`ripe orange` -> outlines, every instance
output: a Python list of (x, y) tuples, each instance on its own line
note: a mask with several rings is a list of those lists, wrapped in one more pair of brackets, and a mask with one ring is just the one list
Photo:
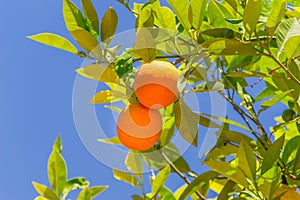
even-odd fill
[(152, 147), (156, 143), (160, 136), (162, 128), (162, 118), (158, 110), (153, 110), (148, 108), (144, 106), (139, 103), (134, 103), (125, 108), (120, 114), (117, 121), (117, 131), (118, 137), (122, 144), (128, 148), (135, 150), (146, 150)]
[(140, 67), (136, 75), (134, 82), (134, 89), (137, 97), (141, 104), (149, 108), (157, 109), (164, 108), (174, 102), (179, 96), (179, 92), (177, 88), (177, 84), (179, 73), (174, 65), (168, 62), (164, 61), (152, 61), (152, 62), (144, 64)]

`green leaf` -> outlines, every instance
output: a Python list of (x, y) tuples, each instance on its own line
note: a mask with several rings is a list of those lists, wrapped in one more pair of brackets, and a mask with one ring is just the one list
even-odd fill
[(58, 152), (61, 153), (62, 149), (61, 138), (59, 134), (58, 137), (57, 137), (55, 142), (54, 143), (52, 148), (54, 148), (52, 149)]
[(293, 170), (293, 174), (294, 174), (298, 176), (300, 173), (300, 146), (298, 146), (298, 150), (295, 156)]
[(200, 188), (209, 183), (209, 181), (217, 176), (217, 173), (216, 173), (212, 171), (207, 171), (209, 172), (204, 172), (204, 173), (200, 175), (188, 185), (182, 193), (179, 198), (179, 200), (183, 200), (187, 198), (189, 196), (195, 192), (199, 190), (199, 188)]
[(230, 156), (237, 153), (239, 148), (234, 145), (227, 144), (226, 146), (216, 147), (211, 150), (210, 151), (205, 160), (210, 160), (214, 159), (215, 160), (219, 158), (222, 158), (220, 159), (227, 157), (225, 156)]
[(35, 200), (49, 200), (49, 199), (42, 197), (43, 196), (39, 196), (34, 199)]
[(185, 29), (185, 30), (189, 31), (191, 27), (191, 25), (188, 19), (189, 1), (187, 0), (167, 0), (167, 1), (171, 6), (180, 22)]
[[(140, 155), (140, 154), (132, 152), (133, 151), (129, 151), (126, 157), (125, 162), (127, 169), (132, 172), (139, 175), (143, 172), (143, 166), (142, 161)], [(142, 178), (140, 175), (140, 179)]]
[(158, 193), (165, 183), (169, 176), (170, 175), (171, 169), (169, 165), (168, 165), (162, 169), (157, 175), (153, 181), (152, 186), (152, 195), (154, 196)]
[(157, 1), (152, 5), (152, 9), (154, 12), (155, 19), (154, 23), (158, 26), (162, 28), (165, 28), (171, 30), (176, 30), (176, 23), (175, 16), (171, 9), (167, 7), (159, 5), (159, 1)]
[(264, 90), (255, 97), (254, 102), (257, 102), (263, 99), (273, 96), (275, 94), (273, 90), (271, 89), (273, 88), (268, 87), (267, 86)]
[(34, 182), (32, 182), (33, 185), (37, 192), (42, 196), (48, 199), (55, 200), (59, 200), (59, 198), (51, 189), (44, 185)]
[(111, 5), (104, 15), (101, 22), (101, 39), (103, 42), (105, 41), (114, 35), (115, 32), (118, 24), (118, 18), (117, 14)]
[(94, 30), (95, 32), (95, 36), (96, 40), (99, 34), (99, 22), (97, 13), (94, 6), (91, 1), (92, 0), (81, 0), (81, 5), (82, 3), (84, 13), (87, 23), (88, 27), (92, 27), (89, 29), (93, 28), (90, 31), (92, 34)]
[(233, 167), (229, 163), (222, 161), (218, 162), (220, 161), (209, 160), (211, 161), (204, 161), (203, 163), (213, 170), (225, 176), (229, 179), (247, 188), (248, 188), (248, 183), (244, 174), (239, 168)]
[[(300, 36), (296, 36), (289, 38), (284, 45), (284, 49), (287, 57), (288, 59), (292, 59), (295, 56), (300, 54)], [(299, 27), (300, 29), (300, 26)]]
[(237, 154), (238, 162), (238, 166), (252, 182), (255, 182), (256, 176), (256, 159), (254, 153), (254, 151), (246, 142), (242, 141), (238, 150)]
[(76, 47), (69, 41), (65, 38), (61, 36), (51, 33), (42, 33), (34, 35), (30, 36), (27, 36), (28, 38), (40, 43), (50, 46), (66, 51), (76, 54), (78, 53), (78, 51)]
[(192, 22), (192, 26), (197, 30), (199, 30), (201, 26), (204, 17), (204, 13), (208, 0), (191, 0), (190, 3), (192, 10), (193, 18)]
[(82, 189), (89, 186), (90, 183), (85, 178), (81, 177), (78, 177), (71, 179), (67, 181), (63, 190), (64, 197), (65, 195), (66, 197), (68, 193), (73, 190)]
[[(259, 189), (263, 195), (266, 199), (272, 199), (272, 197), (275, 192), (279, 186), (281, 181), (280, 182), (280, 178), (281, 172), (280, 174), (280, 169), (278, 166), (274, 166), (274, 167), (267, 169), (267, 170), (262, 176), (257, 179), (257, 184)], [(269, 157), (271, 157), (270, 154)], [(272, 153), (271, 155), (273, 155)]]
[(70, 32), (73, 37), (76, 41), (80, 47), (98, 57), (101, 57), (102, 55), (101, 49), (99, 44), (92, 34), (84, 29), (80, 28), (76, 29), (74, 29), (71, 31)]
[(95, 80), (101, 82), (117, 83), (119, 79), (119, 78), (115, 71), (110, 67), (102, 66), (98, 64), (92, 64), (85, 67), (77, 69), (75, 71), (80, 74), (80, 75), (90, 79)]
[(173, 135), (174, 135), (175, 125), (175, 117), (173, 116), (167, 116), (163, 118), (164, 122), (163, 123), (162, 132), (159, 139), (160, 143), (162, 146), (166, 146), (170, 141)]
[(290, 162), (291, 161), (295, 161), (295, 158), (296, 152), (300, 151), (299, 145), (300, 143), (300, 136), (297, 136), (293, 138), (286, 143), (282, 157), (283, 162), (286, 163)]
[(297, 20), (298, 19), (293, 18), (292, 19), (288, 19), (284, 21), (279, 24), (276, 33), (276, 40), (278, 47), (279, 51), (278, 52), (278, 56), (284, 51), (284, 47), (287, 41), (291, 38), (295, 36), (299, 36), (300, 34), (299, 32), (300, 26)]
[(271, 36), (272, 35), (275, 29), (275, 28), (281, 20), (286, 10), (286, 0), (273, 0), (271, 4), (271, 6), (272, 8), (267, 20), (266, 24), (267, 26), (267, 30)]
[(92, 199), (88, 188), (84, 188), (80, 193), (78, 197), (77, 196), (77, 200), (91, 200)]
[(159, 192), (160, 198), (160, 200), (176, 200), (176, 199), (173, 194), (172, 191), (171, 191), (166, 187), (162, 187)]
[(72, 31), (76, 29), (81, 28), (85, 29), (86, 27), (85, 21), (83, 16), (79, 9), (74, 4), (71, 0), (64, 0), (63, 3), (63, 11), (64, 19), (66, 26), (69, 31)]
[(59, 197), (63, 191), (64, 188), (67, 181), (67, 171), (66, 164), (63, 158), (58, 151), (54, 150), (53, 150), (49, 158), (48, 163), (48, 177), (49, 181), (56, 192), (56, 193)]
[(279, 94), (278, 94), (274, 97), (262, 103), (261, 106), (263, 109), (264, 110), (265, 110), (281, 101), (283, 99), (290, 93), (294, 90), (292, 88), (291, 90), (285, 91)]
[(156, 43), (154, 38), (152, 34), (152, 29), (148, 28), (142, 28), (138, 30), (135, 43), (135, 48), (137, 49), (140, 56), (144, 61), (145, 62), (149, 62), (155, 59), (156, 55)]
[(132, 185), (132, 186), (136, 187), (138, 183), (136, 177), (126, 172), (119, 171), (115, 169), (113, 169), (113, 173), (114, 177), (118, 180), (120, 180), (127, 183)]
[(249, 34), (253, 33), (255, 31), (256, 27), (256, 25), (260, 17), (261, 12), (262, 8), (262, 4), (261, 0), (249, 0), (245, 8), (243, 18), (243, 22), (244, 26)]
[(198, 127), (199, 119), (198, 115), (191, 110), (185, 102), (181, 99), (175, 103), (175, 123), (176, 127), (183, 138), (188, 142), (196, 147), (197, 147), (198, 143)]
[(194, 92), (206, 92), (223, 91), (224, 89), (224, 84), (222, 82), (218, 81), (206, 81), (204, 82), (203, 82), (195, 86), (192, 90)]
[(208, 50), (211, 53), (217, 55), (240, 55), (255, 56), (259, 55), (258, 51), (248, 42), (242, 42), (237, 40), (231, 39), (217, 39), (209, 45)]
[(205, 127), (210, 128), (220, 128), (220, 124), (219, 126), (218, 124), (203, 116), (199, 116), (199, 124)]
[[(286, 135), (283, 135), (275, 141), (267, 150), (261, 149), (260, 148), (260, 152), (263, 158), (263, 162), (261, 168), (261, 173), (263, 174), (269, 170), (270, 169), (271, 169), (274, 164), (278, 159), (280, 155), (280, 152), (284, 142), (285, 136)], [(270, 156), (271, 155), (273, 156)]]
[(95, 186), (90, 188), (89, 189), (90, 197), (93, 198), (97, 196), (108, 188), (108, 186)]
[(234, 19), (235, 17), (234, 15), (226, 5), (221, 3), (220, 2), (215, 0), (211, 0), (208, 5), (208, 18), (210, 19), (210, 23), (216, 28), (229, 28), (236, 29), (236, 27), (225, 20), (227, 19)]
[(236, 183), (234, 181), (228, 180), (226, 183), (218, 196), (217, 200), (229, 199), (230, 193), (234, 191), (235, 189)]
[(148, 27), (153, 27), (154, 23), (154, 17), (153, 15), (151, 6), (145, 6), (141, 11), (137, 19), (138, 20), (138, 24), (137, 28)]
[(103, 138), (96, 140), (99, 142), (110, 144), (114, 144), (121, 145), (122, 144), (119, 139), (118, 137), (114, 137), (110, 138)]

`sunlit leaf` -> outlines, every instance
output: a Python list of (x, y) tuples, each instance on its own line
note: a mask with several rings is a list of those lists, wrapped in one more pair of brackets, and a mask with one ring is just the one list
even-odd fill
[[(288, 39), (284, 45), (284, 49), (287, 56), (287, 58), (291, 59), (295, 56), (300, 54), (300, 33), (299, 36), (295, 36)], [(300, 26), (299, 27), (300, 29)]]
[(199, 30), (202, 23), (204, 17), (204, 13), (206, 5), (208, 1), (209, 0), (191, 0), (190, 3), (192, 11), (193, 16), (192, 25), (196, 30)]
[(63, 194), (66, 196), (69, 192), (73, 190), (82, 189), (89, 186), (89, 180), (88, 182), (85, 178), (81, 177), (76, 177), (78, 178), (73, 178), (67, 181), (63, 190)]
[(117, 169), (113, 169), (113, 173), (114, 177), (118, 180), (120, 180), (129, 184), (135, 187), (135, 185), (136, 187), (138, 183), (136, 177), (126, 172), (115, 170)]
[(107, 189), (109, 187), (107, 186), (93, 186), (95, 187), (91, 187), (88, 189), (90, 194), (90, 197), (93, 198), (97, 196)]
[(288, 163), (290, 161), (295, 161), (295, 156), (297, 151), (300, 151), (299, 147), (300, 141), (300, 136), (297, 136), (288, 141), (286, 145), (285, 146), (282, 157), (282, 159), (284, 163)]
[(274, 0), (273, 2), (272, 0), (271, 6), (272, 8), (267, 20), (266, 24), (268, 28), (267, 31), (270, 33), (268, 34), (273, 34), (275, 28), (281, 20), (283, 16), (285, 11), (286, 11), (286, 0)]
[(140, 56), (144, 61), (145, 62), (149, 62), (155, 59), (156, 55), (156, 46), (155, 41), (150, 28), (142, 28), (140, 29), (139, 29), (137, 34), (135, 44), (135, 48), (137, 49)]
[(51, 33), (42, 33), (34, 35), (30, 36), (26, 36), (29, 38), (40, 43), (50, 46), (66, 51), (76, 54), (78, 53), (78, 51), (76, 47), (69, 41), (65, 38), (61, 36)]
[(114, 137), (110, 138), (103, 138), (96, 140), (99, 142), (110, 144), (114, 144), (121, 145), (122, 144), (119, 139), (118, 137)]
[(80, 191), (78, 198), (77, 196), (77, 200), (91, 200), (91, 196), (88, 188), (83, 188), (85, 189), (82, 189), (81, 193)]
[(227, 144), (226, 146), (218, 147), (214, 148), (211, 150), (210, 151), (207, 156), (205, 160), (208, 160), (215, 159), (215, 160), (219, 158), (225, 158), (226, 156), (230, 156), (235, 154), (237, 153), (239, 148), (234, 145)]
[(283, 99), (290, 93), (294, 90), (292, 89), (287, 91), (286, 91), (276, 95), (276, 96), (262, 103), (261, 106), (263, 109), (264, 110), (265, 110), (281, 101)]
[(262, 7), (262, 3), (261, 0), (249, 0), (245, 8), (243, 16), (243, 22), (244, 26), (246, 29), (250, 34), (254, 32), (256, 28), (256, 25), (260, 17)]
[(203, 163), (213, 170), (225, 176), (229, 179), (237, 183), (242, 185), (247, 188), (248, 188), (248, 183), (244, 174), (239, 168), (233, 167), (229, 163), (222, 161), (217, 161), (211, 160), (209, 161), (204, 161)]
[(126, 95), (124, 94), (117, 94), (115, 93), (120, 93), (112, 90), (106, 90), (99, 92), (95, 94), (93, 98), (90, 100), (89, 104), (101, 104), (113, 102), (122, 100), (122, 95), (125, 99), (126, 97)]
[(157, 1), (152, 5), (152, 9), (154, 12), (155, 20), (155, 24), (162, 28), (165, 28), (171, 30), (176, 30), (176, 23), (175, 16), (171, 9), (167, 7), (159, 5), (159, 1)]
[(226, 183), (218, 196), (217, 200), (229, 199), (229, 197), (230, 193), (234, 191), (236, 184), (234, 181), (228, 180)]
[(152, 195), (156, 195), (158, 193), (165, 183), (169, 176), (171, 171), (171, 169), (169, 165), (168, 165), (165, 167), (158, 173), (153, 181), (152, 186)]
[[(268, 199), (272, 199), (272, 197), (275, 192), (279, 186), (280, 182), (280, 178), (281, 172), (280, 174), (280, 169), (278, 166), (274, 166), (274, 167), (269, 168), (262, 176), (257, 179), (257, 184), (259, 189), (264, 196), (265, 197)], [(271, 157), (270, 154), (269, 156)], [(271, 155), (273, 155), (272, 153)]]
[(193, 145), (197, 147), (198, 141), (198, 127), (199, 119), (198, 115), (191, 110), (185, 102), (181, 99), (179, 101), (175, 103), (175, 123), (176, 127), (183, 138), (188, 142)]
[(77, 69), (76, 72), (85, 77), (90, 79), (102, 82), (117, 83), (119, 79), (118, 75), (109, 67), (103, 66), (96, 64), (92, 64), (85, 67)]
[(51, 200), (46, 198), (44, 198), (46, 197), (39, 196), (34, 199), (35, 200)]
[(138, 177), (141, 179), (143, 178), (139, 175), (143, 172), (143, 166), (142, 161), (140, 155), (140, 154), (132, 152), (133, 151), (129, 151), (126, 157), (125, 162), (127, 169), (132, 172), (140, 176)]
[(64, 0), (63, 3), (63, 11), (64, 19), (66, 26), (69, 31), (72, 31), (76, 29), (81, 28), (85, 29), (86, 27), (85, 21), (83, 16), (81, 12), (71, 0)]
[(49, 158), (48, 163), (48, 177), (49, 181), (56, 192), (57, 195), (61, 195), (61, 192), (62, 194), (64, 188), (67, 181), (67, 171), (66, 164), (63, 158), (58, 151), (54, 150), (53, 150)]
[(160, 199), (163, 200), (176, 200), (176, 199), (173, 194), (172, 191), (171, 191), (166, 187), (165, 186), (163, 187), (159, 190)]
[(266, 98), (268, 98), (274, 95), (275, 94), (273, 90), (271, 89), (273, 88), (267, 87), (260, 93), (259, 93), (257, 97), (255, 97), (254, 102), (257, 102)]
[(154, 18), (152, 10), (153, 9), (149, 6), (145, 6), (141, 11), (137, 19), (138, 20), (138, 24), (137, 28), (148, 27), (153, 27), (154, 23)]
[(182, 193), (179, 198), (179, 200), (183, 200), (198, 190), (206, 184), (209, 183), (210, 180), (217, 176), (217, 174), (216, 172), (208, 171), (209, 172), (204, 172), (204, 173), (200, 175), (188, 185)]
[(102, 41), (106, 41), (109, 38), (113, 36), (116, 30), (118, 23), (118, 18), (117, 14), (113, 8), (111, 5), (104, 15), (101, 21), (101, 39)]
[(86, 20), (87, 26), (89, 27), (90, 31), (94, 36), (97, 39), (99, 35), (99, 23), (97, 11), (96, 11), (94, 6), (91, 1), (92, 0), (81, 0), (81, 5), (82, 3), (84, 13)]
[(34, 182), (32, 182), (33, 185), (37, 192), (42, 196), (48, 199), (55, 200), (59, 200), (59, 198), (51, 189), (44, 185)]
[(180, 22), (187, 31), (190, 30), (191, 25), (188, 19), (189, 1), (187, 0), (167, 0), (167, 1), (171, 6), (174, 11)]

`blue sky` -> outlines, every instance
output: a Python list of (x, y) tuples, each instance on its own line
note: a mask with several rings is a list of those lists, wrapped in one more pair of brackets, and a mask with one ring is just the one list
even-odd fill
[[(33, 199), (37, 194), (31, 184), (32, 180), (48, 185), (47, 172), (47, 160), (51, 152), (52, 144), (60, 132), (63, 144), (63, 155), (69, 167), (69, 178), (83, 176), (90, 181), (92, 185), (107, 185), (111, 187), (96, 199), (129, 199), (136, 191), (130, 186), (114, 179), (110, 168), (97, 161), (86, 149), (80, 140), (75, 128), (72, 112), (72, 91), (76, 74), (74, 70), (80, 66), (82, 59), (68, 53), (36, 43), (26, 38), (25, 36), (43, 32), (53, 32), (71, 39), (64, 25), (62, 13), (62, 0), (45, 0), (41, 1), (37, 0), (25, 1), (12, 0), (8, 1), (0, 1), (2, 25), (0, 33), (1, 46), (0, 51), (1, 64), (0, 83), (1, 96), (0, 101), (1, 108), (0, 117), (0, 176), (2, 180), (0, 184), (0, 194), (1, 198), (12, 200), (26, 199)], [(119, 14), (119, 22), (118, 33), (134, 27), (134, 16), (115, 1), (103, 0), (94, 2), (100, 18), (111, 4)], [(204, 169), (198, 158), (198, 149), (192, 148), (184, 156), (193, 161), (190, 166), (198, 172)], [(173, 190), (184, 183), (177, 176), (173, 176), (167, 183)], [(273, 119), (263, 115), (267, 127), (274, 123)], [(281, 114), (280, 109), (270, 109), (271, 116), (277, 116)], [(229, 111), (233, 118), (239, 118), (233, 112)]]

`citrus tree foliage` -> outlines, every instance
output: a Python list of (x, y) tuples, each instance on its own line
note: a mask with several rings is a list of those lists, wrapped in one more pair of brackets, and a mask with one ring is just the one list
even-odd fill
[(59, 135), (53, 145), (53, 149), (48, 161), (48, 176), (50, 187), (36, 182), (32, 182), (35, 189), (40, 196), (36, 197), (35, 200), (63, 200), (67, 199), (68, 195), (71, 191), (81, 189), (81, 191), (78, 196), (76, 200), (81, 200), (92, 199), (108, 188), (108, 186), (97, 186), (89, 187), (90, 183), (83, 177), (77, 177), (70, 179), (67, 178), (67, 167), (64, 159), (61, 154), (62, 146), (60, 137)]
[[(130, 151), (125, 162), (132, 174), (113, 169), (114, 177), (135, 187), (141, 193), (132, 195), (133, 200), (148, 199), (205, 199), (210, 189), (218, 194), (217, 199), (300, 199), (297, 188), (300, 189), (300, 102), (299, 98), (300, 88), (300, 1), (291, 0), (167, 0), (167, 6), (162, 6), (158, 0), (151, 0), (143, 4), (122, 0), (117, 0), (136, 17), (135, 28), (150, 28), (153, 32), (139, 32), (141, 37), (137, 36), (136, 45), (120, 53), (121, 46), (109, 46), (118, 26), (118, 13), (110, 6), (99, 21), (97, 12), (90, 0), (82, 0), (81, 10), (70, 0), (63, 0), (63, 13), (66, 26), (77, 45), (58, 35), (50, 33), (45, 33), (29, 36), (32, 40), (67, 51), (81, 57), (95, 60), (94, 64), (76, 70), (77, 73), (87, 78), (106, 83), (112, 89), (98, 92), (89, 103), (103, 104), (115, 101), (133, 102), (137, 99), (130, 94), (131, 86), (119, 90), (117, 95), (112, 91), (118, 81), (131, 85), (134, 72), (124, 78), (125, 73), (132, 71), (134, 63), (139, 61), (146, 62), (156, 59), (172, 59), (173, 64), (177, 65), (183, 78), (195, 86), (187, 91), (184, 81), (178, 86), (182, 94), (181, 98), (163, 111), (164, 121), (163, 132), (158, 145), (152, 147), (157, 150), (170, 143), (176, 129), (191, 145), (198, 146), (197, 135), (198, 126), (219, 129), (218, 142), (207, 154), (203, 163), (211, 170), (196, 175), (183, 157), (173, 162), (168, 158), (179, 154), (175, 145), (163, 151), (159, 156), (168, 164), (161, 168), (157, 158), (147, 158), (149, 166), (160, 170), (151, 177), (152, 191), (146, 195), (143, 190), (143, 176), (134, 172), (142, 166), (142, 158), (135, 158)], [(65, 164), (60, 154), (58, 139), (49, 160), (49, 177), (51, 188), (35, 183), (34, 185), (40, 195), (37, 199), (64, 199), (69, 191), (78, 187), (83, 189), (78, 199), (91, 199), (96, 192), (87, 186), (87, 182), (79, 178), (67, 181)], [(204, 93), (217, 92), (226, 99), (229, 105), (240, 117), (239, 121), (233, 121), (230, 115), (224, 118), (204, 113), (194, 112), (183, 101), (185, 92)], [(143, 45), (156, 43), (154, 34), (159, 27), (183, 34), (188, 39), (182, 42), (176, 33), (167, 49), (156, 45), (143, 49)], [(193, 56), (203, 56), (203, 49), (211, 62), (216, 63), (222, 81), (208, 80), (205, 75), (210, 69), (203, 65), (192, 65)], [(282, 116), (272, 116), (278, 122), (272, 127), (266, 127), (262, 115), (266, 116), (270, 108), (281, 102), (287, 107), (282, 112)], [(169, 190), (165, 183), (171, 173), (177, 173), (186, 183), (176, 191)], [(118, 138), (106, 138), (98, 141), (120, 145)], [(186, 48), (194, 48), (195, 42), (203, 48), (186, 55)], [(106, 107), (118, 112), (119, 108), (108, 106)], [(251, 93), (252, 88), (256, 89), (256, 94)], [(98, 193), (104, 188), (97, 188)], [(263, 89), (257, 85), (265, 85)]]

